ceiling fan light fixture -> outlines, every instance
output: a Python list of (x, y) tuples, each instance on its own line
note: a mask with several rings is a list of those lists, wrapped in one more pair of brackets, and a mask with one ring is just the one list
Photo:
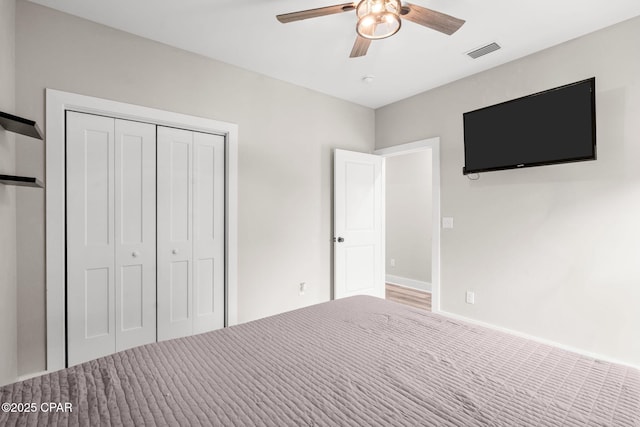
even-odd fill
[(386, 38), (394, 34), (400, 29), (401, 23), (399, 15), (401, 10), (401, 5), (399, 0), (361, 0), (356, 9), (358, 20), (356, 28), (357, 33), (362, 37), (373, 40)]
[(369, 15), (362, 18), (360, 22), (359, 21), (359, 26), (368, 30), (366, 31), (370, 31), (370, 28), (376, 23), (375, 18)]

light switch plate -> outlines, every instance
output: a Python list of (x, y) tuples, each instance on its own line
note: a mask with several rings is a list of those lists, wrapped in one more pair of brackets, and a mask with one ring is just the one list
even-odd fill
[(454, 221), (453, 217), (443, 217), (442, 220), (442, 227), (445, 229), (453, 229), (454, 227)]

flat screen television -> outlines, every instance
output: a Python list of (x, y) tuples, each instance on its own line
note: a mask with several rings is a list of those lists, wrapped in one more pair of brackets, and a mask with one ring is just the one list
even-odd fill
[(465, 163), (462, 174), (467, 174), (517, 168), (590, 160), (596, 160), (595, 77), (509, 101), (469, 112), (463, 114)]

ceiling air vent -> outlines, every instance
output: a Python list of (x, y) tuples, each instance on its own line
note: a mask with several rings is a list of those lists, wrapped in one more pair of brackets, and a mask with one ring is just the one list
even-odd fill
[(495, 51), (501, 48), (501, 46), (494, 42), (479, 48), (473, 50), (467, 53), (467, 55), (474, 59), (476, 59), (487, 54)]

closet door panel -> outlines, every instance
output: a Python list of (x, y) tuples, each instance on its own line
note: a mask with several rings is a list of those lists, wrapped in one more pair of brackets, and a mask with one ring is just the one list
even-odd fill
[(117, 350), (120, 351), (125, 349), (155, 341), (155, 310), (152, 314), (154, 315), (153, 323), (152, 338), (142, 333), (142, 339), (134, 341), (127, 346), (122, 334), (131, 336), (136, 332), (141, 333), (144, 327), (149, 328), (149, 319), (145, 319), (145, 303), (148, 303), (148, 297), (145, 293), (143, 265), (137, 265), (124, 265), (120, 266), (119, 285), (117, 286), (118, 300), (120, 304), (117, 320), (119, 324), (118, 330), (120, 334), (117, 338)]
[[(104, 268), (87, 268), (84, 273), (84, 295), (86, 302), (87, 311), (84, 323), (85, 334), (84, 339), (89, 340), (97, 338), (109, 338), (112, 324), (111, 308), (109, 302), (111, 299), (110, 290), (112, 281), (111, 270), (108, 266)], [(108, 344), (109, 352), (113, 351), (110, 338)]]
[(68, 361), (69, 366), (115, 352), (116, 333), (114, 310), (115, 303), (114, 224), (114, 119), (72, 112), (67, 112), (66, 194), (67, 228), (67, 327)]
[(224, 137), (196, 132), (194, 136), (194, 238), (194, 309), (194, 334), (224, 327), (224, 205), (225, 201), (224, 192)]
[(158, 341), (192, 334), (193, 328), (193, 237), (193, 179), (193, 164), (192, 160), (193, 138), (192, 132), (171, 128), (157, 127), (157, 143), (157, 188), (158, 192), (157, 209), (158, 232), (157, 237), (158, 285)]
[[(191, 189), (192, 185), (191, 180), (191, 153), (192, 147), (190, 141), (192, 135), (188, 134), (177, 136), (184, 137), (171, 142), (169, 152), (169, 169), (162, 172), (168, 174), (169, 184), (169, 204), (167, 207), (170, 214), (169, 223), (170, 240), (174, 242), (190, 243), (191, 239)], [(183, 132), (174, 130), (173, 133), (177, 133), (181, 134)]]
[(116, 247), (115, 255), (116, 273), (116, 350), (119, 351), (156, 341), (156, 167), (156, 126), (149, 124), (115, 119), (115, 185), (116, 189), (115, 206), (115, 225)]

